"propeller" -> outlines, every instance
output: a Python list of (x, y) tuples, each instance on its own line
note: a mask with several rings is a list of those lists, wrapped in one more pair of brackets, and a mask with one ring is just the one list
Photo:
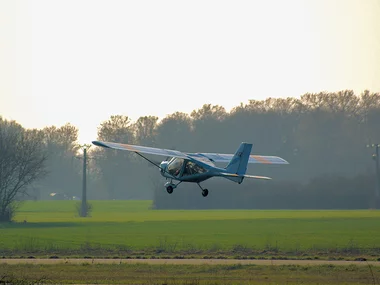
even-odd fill
[[(156, 163), (154, 164), (159, 165), (164, 161), (168, 161), (172, 158), (168, 156), (169, 157), (167, 157), (163, 160), (155, 160), (151, 159), (151, 162)], [(151, 164), (150, 167), (151, 165), (151, 167), (155, 165)]]

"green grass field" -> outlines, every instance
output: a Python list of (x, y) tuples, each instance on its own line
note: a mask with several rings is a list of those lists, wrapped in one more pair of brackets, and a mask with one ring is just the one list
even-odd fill
[(91, 201), (93, 208), (91, 217), (85, 218), (77, 217), (75, 207), (76, 201), (30, 201), (23, 204), (15, 218), (16, 223), (0, 224), (0, 254), (7, 255), (11, 252), (19, 255), (25, 252), (61, 252), (71, 250), (87, 250), (90, 255), (97, 249), (109, 250), (113, 253), (133, 251), (148, 251), (152, 253), (162, 253), (185, 252), (189, 255), (199, 252), (203, 254), (226, 252), (230, 255), (255, 252), (255, 254), (268, 252), (282, 254), (286, 253), (299, 254), (307, 252), (316, 255), (330, 255), (346, 253), (351, 256), (363, 254), (380, 257), (380, 211), (372, 210), (344, 211), (306, 210), (302, 211), (280, 210), (151, 210), (151, 201)]

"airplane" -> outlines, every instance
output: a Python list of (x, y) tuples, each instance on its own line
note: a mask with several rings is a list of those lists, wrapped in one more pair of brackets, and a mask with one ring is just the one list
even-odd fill
[[(197, 183), (202, 191), (202, 196), (206, 197), (210, 191), (201, 187), (200, 183), (212, 177), (223, 177), (239, 184), (243, 182), (244, 178), (249, 178), (269, 180), (272, 178), (261, 176), (246, 175), (247, 163), (272, 164), (288, 164), (287, 161), (279, 157), (273, 156), (251, 155), (252, 143), (241, 143), (234, 155), (230, 154), (208, 153), (188, 153), (175, 150), (165, 149), (135, 145), (110, 142), (94, 141), (92, 143), (97, 146), (111, 149), (122, 150), (133, 152), (140, 156), (160, 169), (161, 175), (167, 179), (170, 179), (170, 182), (166, 182), (164, 186), (169, 194), (183, 182), (188, 182)], [(159, 164), (146, 157), (141, 153), (170, 157), (170, 160), (164, 160)], [(224, 163), (228, 163), (226, 168), (218, 167), (214, 164), (219, 162)], [(173, 184), (173, 180), (179, 182)]]

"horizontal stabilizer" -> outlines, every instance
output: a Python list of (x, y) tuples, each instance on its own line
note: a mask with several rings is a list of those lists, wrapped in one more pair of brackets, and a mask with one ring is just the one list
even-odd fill
[(258, 176), (248, 175), (244, 175), (244, 177), (248, 178), (259, 179), (266, 180), (270, 180), (273, 178), (262, 176)]
[(219, 175), (218, 176), (224, 177), (235, 182), (240, 183), (245, 179), (243, 178), (248, 178), (264, 180), (270, 180), (273, 178), (262, 176), (246, 175), (240, 175), (232, 173), (229, 173), (221, 172), (217, 174)]

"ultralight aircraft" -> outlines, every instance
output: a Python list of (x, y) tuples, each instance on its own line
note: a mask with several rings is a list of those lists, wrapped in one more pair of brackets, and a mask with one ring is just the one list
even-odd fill
[[(173, 191), (181, 182), (190, 182), (197, 183), (201, 190), (204, 197), (208, 196), (208, 189), (203, 189), (199, 183), (213, 177), (223, 177), (240, 184), (243, 182), (244, 178), (249, 178), (269, 180), (272, 178), (261, 176), (246, 175), (247, 163), (272, 164), (288, 164), (287, 161), (279, 157), (273, 156), (251, 155), (252, 143), (241, 143), (234, 155), (230, 154), (206, 153), (187, 153), (174, 150), (156, 148), (134, 145), (110, 142), (92, 141), (94, 145), (102, 147), (133, 152), (140, 156), (160, 169), (160, 174), (171, 181), (165, 183), (166, 190), (170, 195)], [(144, 156), (142, 153), (170, 157), (170, 160), (164, 160), (159, 164)], [(223, 163), (228, 163), (225, 168), (218, 167), (213, 164), (219, 162)], [(173, 180), (180, 181), (177, 183), (173, 183)]]

